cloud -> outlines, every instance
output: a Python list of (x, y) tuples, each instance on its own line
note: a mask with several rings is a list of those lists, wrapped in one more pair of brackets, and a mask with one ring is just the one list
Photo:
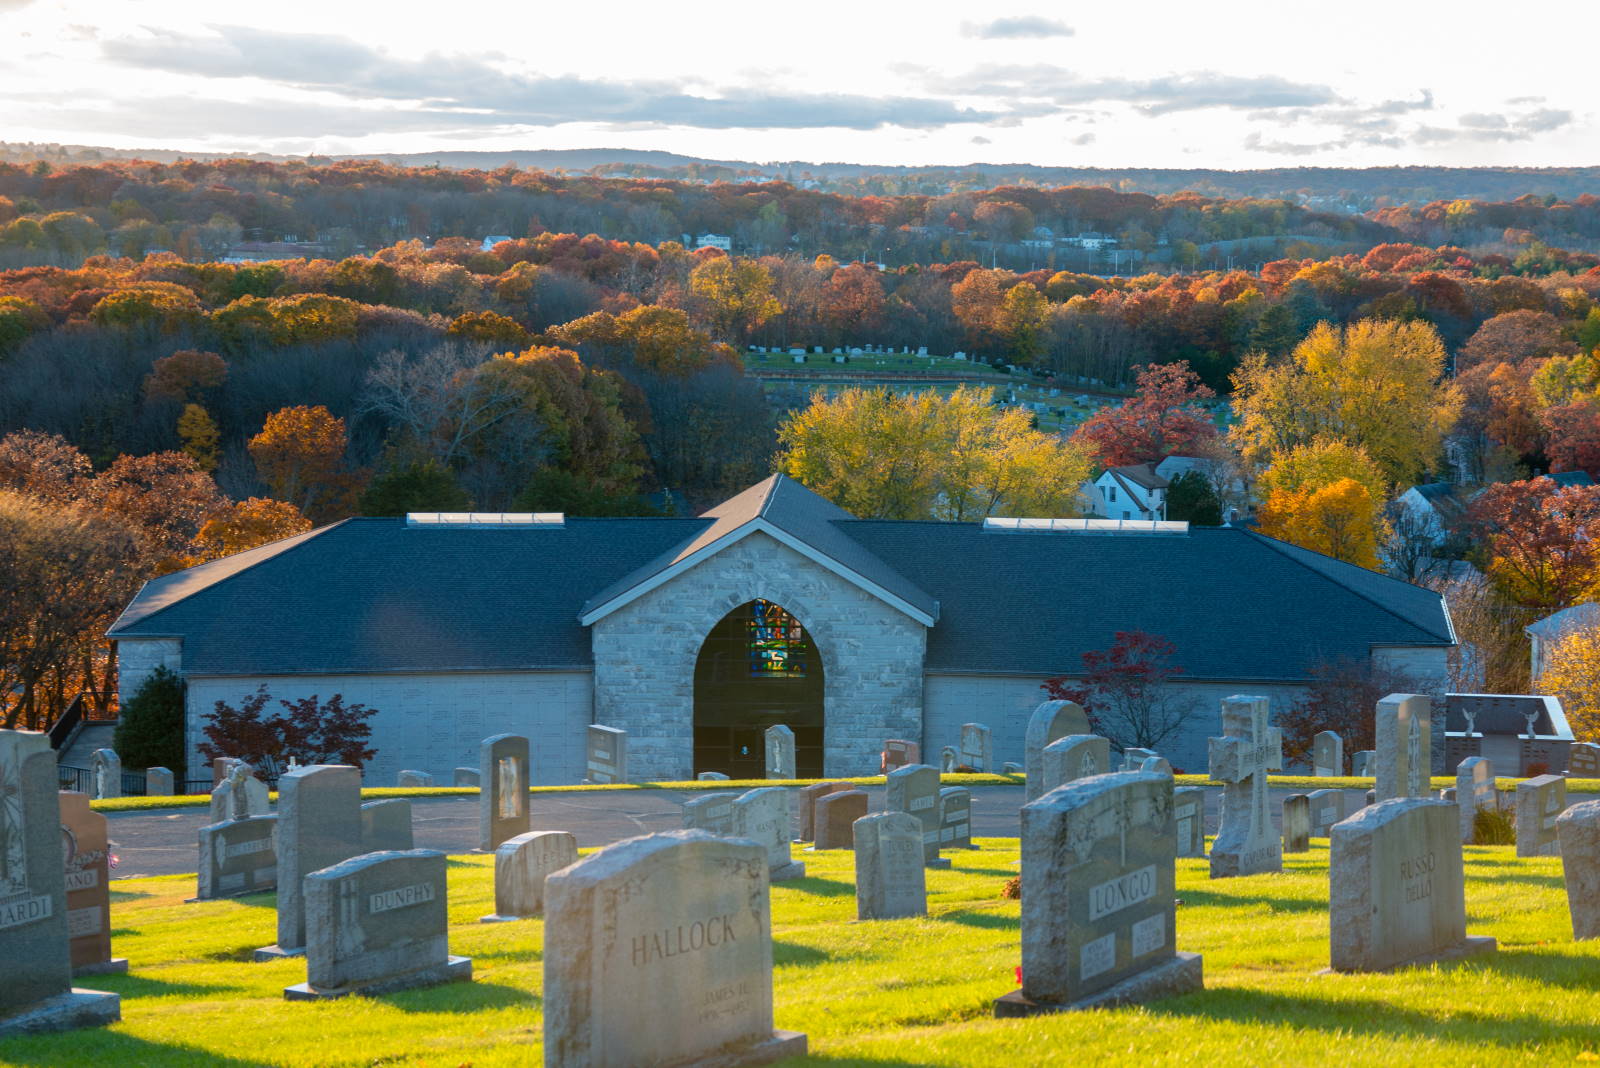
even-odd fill
[(715, 95), (690, 95), (681, 84), (658, 80), (606, 81), (575, 76), (546, 76), (503, 69), (477, 56), (432, 54), (421, 59), (395, 58), (354, 39), (323, 34), (293, 33), (223, 25), (208, 37), (161, 29), (101, 42), (104, 58), (130, 67), (210, 78), (256, 78), (298, 89), (334, 94), (354, 102), (401, 102), (447, 113), (459, 124), (548, 126), (568, 123), (675, 125), (711, 129), (789, 129), (831, 127), (867, 130), (890, 126), (925, 128), (1005, 120), (1009, 111), (971, 109), (939, 99), (828, 94), (796, 94), (730, 89)]
[(1149, 115), (1213, 108), (1266, 109), (1320, 106), (1339, 102), (1339, 97), (1329, 86), (1294, 82), (1278, 76), (1238, 76), (1206, 71), (1173, 74), (1150, 79), (1088, 78), (1052, 65), (1009, 65), (987, 64), (962, 74), (932, 80), (935, 86), (954, 95), (1046, 100), (1058, 106), (1121, 103), (1130, 105)]
[(977, 145), (987, 145), (992, 143), (991, 139), (978, 134), (970, 139), (970, 143)]
[(1468, 113), (1459, 116), (1457, 127), (1421, 126), (1411, 135), (1418, 143), (1435, 144), (1466, 141), (1497, 143), (1526, 141), (1541, 133), (1547, 133), (1568, 125), (1573, 121), (1573, 114), (1568, 110), (1546, 108), (1518, 114)]
[(1073, 36), (1075, 31), (1065, 23), (1040, 16), (1016, 16), (998, 18), (986, 23), (962, 23), (963, 35), (990, 40), (1040, 39)]
[(1096, 140), (1096, 134), (1092, 132), (1087, 132), (1070, 139), (1071, 144), (1079, 146), (1083, 146), (1092, 143)]

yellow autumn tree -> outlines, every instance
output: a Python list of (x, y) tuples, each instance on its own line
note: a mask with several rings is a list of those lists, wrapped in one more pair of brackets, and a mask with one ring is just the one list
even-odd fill
[(196, 562), (217, 559), (310, 530), (313, 524), (292, 503), (268, 498), (251, 498), (234, 504), (205, 523), (194, 541), (201, 554)]
[(1259, 513), (1259, 526), (1262, 533), (1349, 563), (1376, 570), (1379, 566), (1377, 551), (1381, 521), (1379, 506), (1365, 486), (1351, 478), (1340, 478), (1325, 486), (1276, 490), (1268, 496)]
[(1555, 642), (1546, 656), (1546, 665), (1538, 681), (1538, 692), (1559, 696), (1577, 740), (1591, 742), (1600, 741), (1600, 629), (1590, 627), (1572, 631)]
[(208, 472), (215, 470), (219, 460), (219, 431), (213, 419), (201, 405), (189, 403), (184, 406), (177, 422), (177, 431), (183, 443), (182, 452), (191, 458), (200, 470)]
[(719, 256), (702, 263), (692, 271), (689, 281), (691, 293), (697, 298), (713, 328), (713, 334), (721, 340), (742, 345), (751, 332), (783, 311), (783, 306), (773, 294), (774, 280), (770, 271), (758, 261)]
[(1383, 500), (1385, 485), (1383, 472), (1362, 447), (1334, 438), (1323, 437), (1308, 443), (1293, 446), (1272, 456), (1270, 465), (1261, 478), (1261, 493), (1266, 497), (1277, 491), (1314, 490), (1331, 484), (1341, 479), (1352, 479), (1364, 487), (1375, 502)]
[(349, 514), (361, 488), (361, 474), (347, 468), (343, 460), (348, 443), (344, 419), (333, 416), (324, 405), (286, 407), (268, 415), (261, 432), (249, 440), (247, 447), (260, 476), (276, 499), (292, 502), (299, 510), (321, 522)]

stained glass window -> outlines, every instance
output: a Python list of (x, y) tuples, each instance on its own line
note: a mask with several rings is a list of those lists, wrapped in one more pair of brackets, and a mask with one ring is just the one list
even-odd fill
[(746, 633), (750, 678), (805, 678), (812, 649), (800, 623), (778, 605), (757, 599), (750, 604), (750, 615), (746, 622)]

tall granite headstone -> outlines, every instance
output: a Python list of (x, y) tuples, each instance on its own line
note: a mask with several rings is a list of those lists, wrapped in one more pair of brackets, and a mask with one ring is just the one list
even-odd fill
[(484, 739), (480, 747), (480, 821), (479, 848), (485, 851), (494, 850), (507, 839), (529, 831), (529, 743), (526, 737), (513, 734), (501, 734)]
[(683, 829), (696, 829), (724, 837), (733, 836), (733, 796), (726, 792), (699, 796), (683, 805)]
[(543, 999), (544, 1064), (549, 1068), (632, 1068), (639, 1065), (754, 1065), (806, 1054), (806, 1036), (773, 1028), (771, 915), (766, 851), (758, 845), (715, 837), (698, 831), (674, 831), (621, 841), (547, 877)]
[(1059, 740), (1071, 736), (1089, 736), (1088, 717), (1079, 704), (1064, 700), (1050, 700), (1039, 704), (1031, 715), (1026, 727), (1024, 740), (1025, 800), (1032, 801), (1061, 782), (1056, 782), (1047, 788), (1044, 767), (1044, 754), (1046, 747)]
[(308, 874), (304, 881), (307, 934), (307, 981), (284, 989), (284, 997), (290, 1000), (332, 999), (354, 994), (372, 995), (472, 978), (472, 960), (448, 953), (448, 902), (445, 853), (424, 849), (367, 853)]
[(1392, 694), (1379, 701), (1376, 712), (1376, 770), (1375, 797), (1380, 801), (1396, 798), (1426, 796), (1430, 794), (1429, 781), (1432, 702), (1428, 695)]
[(765, 748), (765, 777), (769, 779), (790, 780), (796, 779), (795, 758), (795, 738), (793, 732), (789, 727), (779, 724), (767, 728), (764, 734)]
[(1333, 827), (1330, 837), (1330, 961), (1333, 972), (1385, 971), (1408, 965), (1429, 963), (1494, 950), (1494, 938), (1466, 936), (1462, 853), (1457, 817), (1453, 804), (1433, 799), (1403, 798), (1375, 802)]
[(361, 769), (343, 765), (314, 765), (287, 772), (279, 778), (278, 835), (277, 944), (256, 951), (255, 960), (270, 960), (302, 953), (306, 948), (305, 876), (363, 853), (360, 791)]
[(751, 789), (733, 801), (733, 836), (757, 842), (767, 851), (770, 881), (783, 881), (805, 877), (805, 864), (792, 859), (791, 848), (792, 820), (788, 790), (782, 786)]
[(1189, 787), (1175, 787), (1174, 792), (1174, 815), (1177, 857), (1205, 857), (1204, 827), (1205, 807), (1205, 788), (1197, 786)]
[(122, 773), (120, 757), (112, 748), (101, 748), (93, 751), (90, 760), (94, 794), (94, 799), (105, 799), (120, 798), (122, 794)]
[(943, 787), (939, 792), (940, 828), (940, 848), (972, 849), (971, 834), (971, 791), (964, 787)]
[(1281, 812), (1282, 834), (1282, 853), (1309, 852), (1312, 823), (1310, 798), (1307, 794), (1297, 793), (1283, 799)]
[(561, 831), (535, 831), (513, 837), (500, 845), (495, 855), (495, 913), (481, 918), (483, 922), (501, 922), (540, 915), (543, 911), (545, 882), (549, 875), (576, 862), (578, 858), (576, 840), (572, 833)]
[(92, 810), (88, 795), (76, 792), (61, 792), (60, 797), (60, 817), (65, 863), (66, 906), (72, 966), (74, 976), (127, 972), (126, 958), (112, 958), (109, 885), (109, 847), (106, 816)]
[(1270, 819), (1267, 771), (1281, 761), (1281, 734), (1267, 724), (1269, 701), (1266, 697), (1234, 696), (1222, 702), (1224, 737), (1207, 739), (1211, 777), (1224, 783), (1220, 826), (1210, 852), (1210, 877), (1219, 878), (1282, 870), (1281, 843)]
[(939, 772), (925, 765), (911, 765), (891, 772), (886, 778), (886, 810), (906, 812), (920, 820), (923, 828), (924, 864), (930, 867), (948, 867), (951, 862), (939, 856), (939, 840), (940, 820), (938, 800)]
[(1343, 746), (1342, 738), (1336, 733), (1331, 731), (1322, 731), (1313, 738), (1313, 769), (1315, 777), (1337, 777), (1344, 775)]
[(848, 849), (853, 847), (853, 826), (855, 821), (865, 816), (868, 810), (868, 793), (858, 789), (848, 789), (830, 793), (818, 798), (815, 807), (815, 850)]
[(1112, 771), (1110, 741), (1104, 737), (1088, 734), (1066, 735), (1048, 744), (1041, 752), (1039, 796), (1070, 781)]
[(926, 915), (926, 885), (920, 821), (904, 812), (883, 812), (862, 817), (855, 824), (854, 831), (857, 913), (859, 920), (890, 919)]
[(1122, 772), (1071, 781), (1021, 809), (1022, 987), (995, 1002), (996, 1016), (1019, 1016), (1139, 1002), (1200, 989), (1203, 982), (1201, 957), (1175, 951), (1175, 834), (1172, 778), (1140, 772)]
[(198, 833), (199, 860), (197, 901), (237, 896), (271, 890), (277, 886), (277, 860), (276, 841), (278, 816), (268, 815), (226, 821), (202, 827)]
[(1600, 801), (1587, 801), (1568, 807), (1556, 818), (1565, 885), (1574, 940), (1584, 940), (1600, 937)]
[(598, 784), (624, 783), (628, 781), (627, 751), (628, 733), (624, 729), (592, 723), (587, 728), (587, 740), (586, 772), (588, 781)]
[(120, 1019), (120, 995), (73, 988), (66, 883), (56, 757), (45, 734), (0, 729), (0, 1037), (35, 1031), (58, 1030), (111, 1023)]
[(992, 731), (986, 724), (971, 722), (962, 724), (960, 738), (960, 763), (980, 772), (988, 773), (994, 770)]
[(1542, 775), (1516, 783), (1515, 794), (1516, 849), (1518, 856), (1537, 856), (1560, 855), (1560, 842), (1557, 830), (1557, 819), (1566, 806), (1566, 779), (1558, 775)]
[(1491, 761), (1483, 757), (1469, 757), (1459, 763), (1456, 775), (1456, 802), (1459, 808), (1461, 841), (1465, 844), (1473, 844), (1476, 838), (1475, 830), (1476, 814), (1481, 809), (1494, 810), (1498, 808), (1497, 788)]

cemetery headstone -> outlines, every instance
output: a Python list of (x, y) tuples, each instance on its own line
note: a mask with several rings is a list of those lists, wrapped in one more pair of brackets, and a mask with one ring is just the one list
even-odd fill
[(1600, 777), (1600, 746), (1590, 743), (1579, 742), (1569, 746), (1567, 771), (1570, 777), (1582, 777), (1591, 778)]
[(199, 828), (199, 863), (197, 900), (209, 900), (243, 895), (273, 889), (277, 886), (276, 814), (222, 822)]
[(1282, 830), (1282, 853), (1309, 852), (1312, 824), (1310, 799), (1308, 795), (1297, 793), (1283, 799), (1281, 816)]
[(1024, 766), (1013, 762), (1004, 762), (1001, 769), (1001, 773), (1008, 776), (1024, 774), (1025, 770)]
[(122, 794), (121, 763), (119, 756), (112, 748), (101, 748), (93, 751), (91, 755), (91, 772), (95, 799), (121, 798)]
[(1352, 775), (1356, 777), (1368, 777), (1373, 775), (1375, 770), (1375, 751), (1359, 751), (1351, 755)]
[(889, 739), (885, 743), (880, 762), (880, 771), (885, 774), (895, 768), (920, 762), (920, 744), (914, 741), (899, 739)]
[(799, 828), (798, 841), (815, 841), (815, 805), (824, 796), (833, 792), (853, 789), (852, 783), (844, 782), (827, 782), (812, 784), (798, 790), (799, 818)]
[(791, 849), (792, 821), (788, 790), (781, 787), (766, 787), (750, 790), (736, 798), (733, 803), (733, 836), (757, 842), (767, 851), (770, 882), (804, 878), (805, 863), (792, 860)]
[(481, 777), (479, 769), (467, 767), (455, 767), (453, 771), (453, 787), (464, 788), (479, 787), (481, 783)]
[(1542, 775), (1516, 783), (1515, 795), (1516, 848), (1518, 856), (1537, 856), (1560, 855), (1560, 844), (1557, 829), (1557, 818), (1566, 807), (1566, 779), (1558, 775)]
[(712, 771), (703, 771), (697, 774), (697, 780), (706, 781), (725, 781), (729, 779), (729, 776), (723, 773)]
[(211, 761), (212, 775), (212, 784), (214, 789), (222, 783), (227, 776), (228, 771), (233, 764), (237, 762), (237, 758), (227, 757), (216, 757)]
[(1059, 740), (1071, 736), (1089, 736), (1088, 719), (1081, 706), (1071, 701), (1053, 700), (1043, 702), (1035, 708), (1029, 719), (1024, 735), (1025, 801), (1032, 801), (1060, 783), (1056, 782), (1047, 788), (1044, 770), (1044, 754), (1046, 747)]
[(971, 791), (964, 787), (944, 787), (939, 790), (940, 814), (940, 849), (949, 848), (972, 849), (971, 834)]
[(1077, 734), (1066, 736), (1048, 744), (1041, 753), (1041, 779), (1038, 797), (1067, 782), (1112, 771), (1109, 739), (1091, 734)]
[(1375, 790), (1370, 789), (1365, 793), (1364, 803), (1367, 807), (1375, 804), (1377, 799)]
[(1267, 770), (1281, 759), (1281, 735), (1267, 724), (1269, 701), (1266, 697), (1234, 696), (1223, 700), (1221, 718), (1225, 737), (1208, 739), (1210, 777), (1224, 783), (1220, 826), (1210, 852), (1210, 877), (1219, 878), (1282, 870), (1281, 843), (1273, 827), (1268, 808)]
[(940, 773), (950, 773), (954, 772), (958, 762), (957, 752), (955, 748), (950, 746), (944, 746), (941, 752), (941, 762)]
[(397, 776), (397, 788), (430, 788), (435, 785), (433, 775), (419, 770), (401, 770)]
[(1343, 740), (1336, 732), (1324, 731), (1317, 734), (1313, 740), (1313, 768), (1315, 777), (1335, 777), (1343, 775)]
[(543, 993), (545, 1065), (549, 1068), (626, 1068), (647, 1064), (762, 1064), (807, 1052), (805, 1035), (773, 1029), (772, 956), (767, 858), (759, 846), (691, 831), (672, 831), (627, 840), (611, 845), (547, 878)]
[(1313, 790), (1309, 795), (1311, 807), (1312, 837), (1328, 837), (1332, 826), (1345, 818), (1346, 802), (1344, 791), (1336, 789)]
[(853, 833), (855, 859), (857, 914), (859, 920), (891, 919), (926, 915), (926, 885), (920, 821), (905, 812), (882, 812), (863, 817), (856, 822)]
[(1165, 757), (1157, 755), (1145, 759), (1138, 769), (1129, 769), (1171, 776), (1175, 775), (1171, 766)]
[(73, 988), (56, 756), (46, 734), (0, 729), (0, 962), (4, 962), (4, 980), (0, 982), (0, 1036), (106, 1024), (120, 1020), (120, 995)]
[(565, 831), (533, 831), (509, 839), (497, 848), (495, 858), (495, 913), (481, 918), (481, 922), (505, 922), (539, 915), (543, 912), (545, 882), (549, 875), (576, 862), (578, 858), (575, 836)]
[(987, 773), (993, 770), (992, 732), (988, 726), (980, 723), (966, 723), (961, 726), (959, 762), (979, 772)]
[(1407, 797), (1422, 797), (1429, 794), (1429, 763), (1431, 756), (1431, 699), (1425, 695), (1391, 694), (1378, 703), (1376, 714), (1376, 772), (1375, 793), (1378, 801)]
[(288, 1000), (320, 1000), (356, 994), (376, 994), (472, 978), (472, 960), (448, 954), (448, 903), (445, 853), (435, 850), (381, 851), (357, 856), (305, 876), (307, 981), (284, 989)]
[(1204, 833), (1205, 791), (1203, 787), (1175, 787), (1174, 796), (1175, 829), (1177, 857), (1205, 857)]
[(146, 796), (173, 796), (175, 787), (174, 774), (170, 769), (162, 767), (154, 767), (146, 770)]
[(1429, 798), (1400, 798), (1377, 802), (1334, 826), (1330, 836), (1330, 965), (1335, 972), (1387, 971), (1402, 966), (1447, 960), (1495, 949), (1495, 939), (1465, 935), (1464, 876), (1456, 813), (1449, 803)]
[(1123, 764), (1120, 770), (1127, 771), (1136, 771), (1140, 770), (1145, 760), (1149, 759), (1158, 755), (1152, 750), (1141, 748), (1128, 748), (1123, 751)]
[(1439, 799), (1454, 803), (1456, 800), (1456, 789), (1453, 787), (1441, 789), (1438, 793)]
[(361, 852), (406, 851), (414, 849), (414, 839), (411, 800), (398, 798), (363, 803), (360, 807), (362, 825)]
[(683, 807), (683, 829), (697, 829), (725, 837), (731, 836), (733, 829), (733, 797), (726, 793), (704, 795), (687, 802)]
[(314, 765), (287, 772), (279, 779), (278, 839), (277, 944), (255, 951), (257, 962), (302, 954), (306, 946), (306, 905), (304, 895), (306, 876), (362, 853), (360, 794), (361, 773), (357, 767), (340, 765)]
[(73, 976), (127, 972), (128, 964), (125, 958), (112, 958), (109, 885), (109, 848), (106, 816), (92, 810), (88, 796), (78, 792), (61, 792), (60, 797), (60, 825), (64, 855), (65, 903)]
[(528, 788), (529, 784), (529, 743), (526, 737), (513, 734), (501, 734), (484, 739), (480, 747), (480, 850), (495, 850), (505, 840), (529, 830)]
[(1469, 757), (1458, 765), (1456, 777), (1456, 802), (1459, 808), (1459, 816), (1461, 840), (1464, 844), (1473, 844), (1476, 839), (1475, 829), (1476, 813), (1481, 809), (1495, 810), (1498, 806), (1496, 784), (1491, 761), (1483, 757)]
[(853, 847), (853, 824), (868, 813), (868, 793), (858, 789), (848, 789), (827, 794), (817, 799), (815, 809), (815, 850), (848, 849)]
[(586, 769), (588, 781), (597, 784), (624, 783), (628, 781), (627, 756), (628, 735), (626, 730), (598, 724), (592, 724), (587, 727), (587, 746)]
[(1564, 879), (1574, 940), (1584, 940), (1600, 937), (1600, 800), (1578, 803), (1563, 811), (1557, 819)]
[(1020, 1016), (1138, 1002), (1200, 989), (1203, 985), (1201, 957), (1175, 951), (1175, 833), (1172, 778), (1139, 772), (1122, 772), (1072, 781), (1021, 809), (1022, 986), (994, 1003), (996, 1016)]
[(891, 772), (886, 778), (886, 811), (906, 812), (919, 819), (923, 827), (924, 864), (929, 867), (948, 867), (951, 862), (939, 856), (939, 842), (940, 820), (938, 800), (939, 772), (925, 765), (911, 765)]
[(225, 758), (227, 762), (223, 769), (223, 780), (214, 787), (210, 797), (210, 819), (213, 824), (226, 821), (268, 815), (270, 792), (266, 785), (255, 777), (253, 766), (242, 760)]
[(789, 727), (779, 724), (767, 728), (765, 732), (765, 759), (766, 779), (792, 780), (796, 777), (795, 766), (795, 740), (793, 732)]

